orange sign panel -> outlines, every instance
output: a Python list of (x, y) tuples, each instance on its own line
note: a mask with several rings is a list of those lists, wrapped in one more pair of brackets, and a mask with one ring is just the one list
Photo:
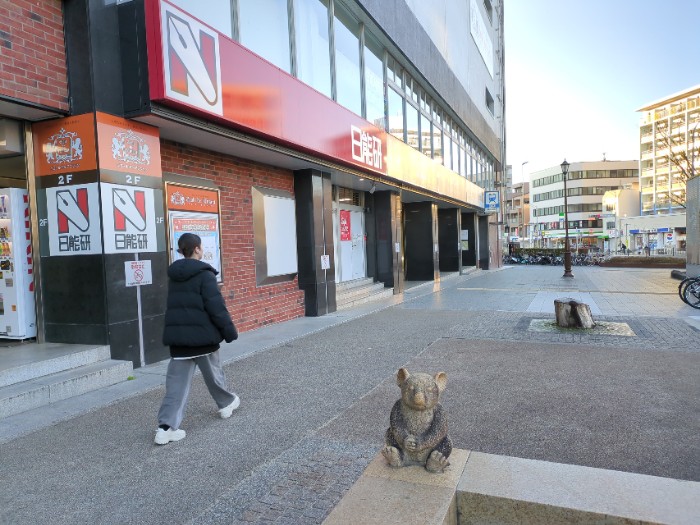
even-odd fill
[(37, 176), (42, 176), (93, 170), (97, 169), (96, 158), (94, 114), (80, 115), (32, 124), (33, 134), (35, 165), (35, 172)]
[(218, 191), (214, 190), (184, 186), (173, 184), (167, 184), (167, 208), (171, 210), (179, 210), (195, 212), (212, 213), (219, 213)]
[(96, 112), (100, 169), (161, 178), (162, 176), (159, 133), (157, 128), (145, 124), (102, 113)]

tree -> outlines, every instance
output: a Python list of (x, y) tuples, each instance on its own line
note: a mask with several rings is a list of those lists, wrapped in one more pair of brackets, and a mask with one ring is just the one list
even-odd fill
[[(666, 150), (667, 154), (657, 157), (657, 159), (665, 159), (667, 164), (676, 169), (676, 174), (671, 169), (670, 180), (672, 185), (669, 194), (669, 198), (673, 204), (686, 208), (686, 184), (689, 179), (697, 176), (700, 165), (700, 129), (698, 129), (699, 122), (688, 131), (687, 135), (679, 129), (675, 133), (672, 126), (670, 133), (668, 123), (664, 121), (657, 124), (656, 145), (657, 150)], [(677, 188), (678, 183), (681, 187)]]

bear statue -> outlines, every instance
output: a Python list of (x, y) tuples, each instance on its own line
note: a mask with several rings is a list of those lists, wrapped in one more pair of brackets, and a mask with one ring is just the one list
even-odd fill
[(421, 465), (431, 472), (442, 472), (449, 464), (448, 458), (452, 450), (452, 443), (447, 434), (448, 430), (447, 417), (439, 401), (440, 393), (446, 388), (447, 376), (444, 371), (433, 376), (423, 373), (409, 374), (408, 369), (402, 368), (397, 372), (397, 383), (401, 390), (401, 397), (393, 406), (390, 416), (390, 425), (385, 435), (385, 444), (381, 453), (392, 467), (400, 467), (410, 465)]

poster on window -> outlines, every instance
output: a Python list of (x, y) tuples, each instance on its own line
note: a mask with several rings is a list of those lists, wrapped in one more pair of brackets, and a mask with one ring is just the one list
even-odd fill
[(169, 211), (170, 250), (171, 262), (183, 258), (177, 251), (178, 243), (180, 236), (185, 233), (192, 233), (198, 235), (202, 241), (202, 261), (208, 263), (218, 271), (217, 281), (222, 283), (219, 225), (219, 215), (211, 214)]
[(339, 222), (340, 226), (340, 241), (352, 241), (351, 230), (351, 224), (350, 211), (346, 210), (340, 210), (339, 214), (340, 218)]

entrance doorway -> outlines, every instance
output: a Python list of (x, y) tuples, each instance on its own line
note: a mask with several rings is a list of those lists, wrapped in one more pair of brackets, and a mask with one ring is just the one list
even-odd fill
[[(365, 218), (364, 209), (360, 206), (346, 203), (342, 201), (334, 203), (333, 224), (334, 235), (336, 280), (337, 283), (366, 278), (366, 251)], [(353, 193), (358, 193), (339, 188), (338, 194)]]

